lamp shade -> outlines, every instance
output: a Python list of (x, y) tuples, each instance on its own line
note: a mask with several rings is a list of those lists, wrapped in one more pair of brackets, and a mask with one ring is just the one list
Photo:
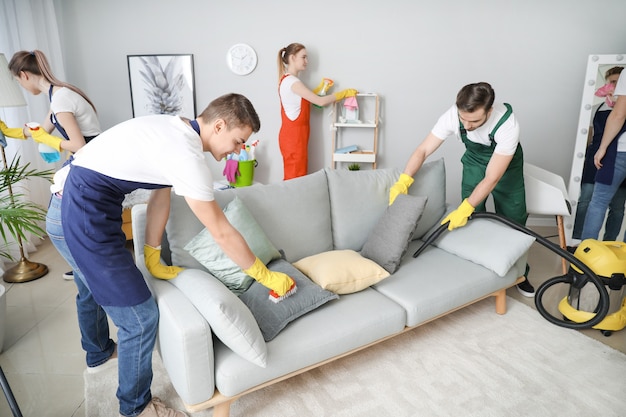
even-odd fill
[(26, 104), (23, 94), (20, 87), (8, 69), (8, 63), (6, 57), (0, 53), (0, 107), (12, 107), (25, 106)]

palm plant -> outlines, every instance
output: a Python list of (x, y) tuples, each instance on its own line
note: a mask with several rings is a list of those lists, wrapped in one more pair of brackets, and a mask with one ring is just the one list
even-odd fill
[(20, 165), (20, 156), (15, 156), (8, 167), (5, 160), (4, 167), (0, 172), (0, 235), (5, 244), (0, 249), (0, 256), (14, 261), (8, 249), (10, 237), (19, 242), (27, 239), (26, 233), (31, 233), (39, 237), (46, 233), (40, 225), (45, 221), (46, 208), (27, 200), (17, 186), (20, 181), (28, 180), (34, 178), (43, 178), (51, 181), (53, 170), (39, 171), (30, 168), (30, 164)]

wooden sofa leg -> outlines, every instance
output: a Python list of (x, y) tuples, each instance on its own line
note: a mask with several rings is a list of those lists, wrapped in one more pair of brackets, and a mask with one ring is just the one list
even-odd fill
[(496, 309), (496, 313), (502, 315), (506, 313), (506, 291), (507, 290), (503, 289), (494, 293), (495, 299)]
[(233, 401), (228, 401), (221, 403), (214, 406), (213, 411), (213, 417), (229, 417), (230, 413), (230, 406), (232, 402)]

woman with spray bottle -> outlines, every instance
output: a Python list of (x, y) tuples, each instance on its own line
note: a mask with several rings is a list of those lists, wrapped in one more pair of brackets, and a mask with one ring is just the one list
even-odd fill
[[(8, 136), (25, 140), (29, 135), (40, 144), (40, 152), (46, 162), (54, 162), (60, 159), (60, 152), (66, 150), (74, 153), (101, 132), (100, 126), (94, 105), (84, 92), (72, 85), (58, 80), (52, 73), (45, 55), (40, 50), (15, 52), (9, 63), (9, 69), (23, 88), (33, 95), (47, 94), (50, 101), (50, 109), (47, 119), (41, 124), (29, 123), (29, 128), (8, 128), (0, 122), (3, 132)], [(46, 218), (46, 231), (55, 247), (72, 268), (71, 272), (64, 274), (65, 279), (74, 279), (78, 289), (76, 301), (79, 318), (79, 325), (81, 332), (81, 343), (86, 353), (86, 361), (90, 372), (116, 356), (116, 343), (110, 338), (107, 317), (102, 308), (94, 300), (67, 246), (62, 228), (60, 207), (62, 199), (63, 190), (52, 185), (51, 190), (52, 194)], [(98, 322), (87, 322), (81, 318), (88, 316), (92, 312), (98, 312)], [(60, 132), (63, 138), (49, 134), (55, 128)], [(59, 177), (61, 170), (55, 174), (55, 183), (60, 184)]]
[(346, 89), (330, 95), (324, 95), (333, 83), (328, 79), (323, 79), (319, 86), (313, 90), (308, 89), (298, 77), (299, 73), (305, 70), (308, 64), (308, 56), (304, 45), (297, 43), (293, 43), (280, 49), (278, 53), (279, 87), (279, 95), (281, 107), (281, 117), (282, 123), (279, 133), (279, 146), (284, 160), (284, 180), (306, 175), (308, 162), (308, 145), (310, 129), (310, 104), (321, 106), (326, 106), (348, 97), (354, 97), (358, 91), (354, 89)]

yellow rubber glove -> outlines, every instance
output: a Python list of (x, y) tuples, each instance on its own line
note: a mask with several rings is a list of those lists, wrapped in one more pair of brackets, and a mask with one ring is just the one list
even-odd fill
[(397, 182), (390, 188), (389, 201), (389, 205), (392, 205), (398, 195), (403, 194), (408, 194), (408, 189), (414, 181), (412, 177), (404, 173), (402, 173), (399, 178)]
[(323, 78), (319, 85), (313, 90), (314, 93), (318, 95), (324, 96), (333, 85), (334, 81), (328, 78)]
[(338, 101), (347, 97), (352, 97), (357, 95), (358, 91), (354, 89), (346, 89), (338, 92), (334, 93), (336, 100)]
[(0, 122), (0, 129), (5, 136), (8, 137), (19, 139), (26, 139), (22, 128), (9, 128), (1, 119)]
[(285, 295), (291, 288), (294, 282), (292, 278), (285, 274), (280, 272), (271, 271), (265, 266), (261, 260), (257, 257), (253, 265), (244, 271), (248, 275), (264, 286), (272, 290), (280, 296)]
[(442, 225), (449, 222), (448, 226), (448, 230), (452, 230), (456, 228), (464, 226), (467, 222), (469, 217), (471, 216), (475, 209), (476, 208), (471, 205), (466, 198), (458, 208), (449, 214), (441, 223)]
[(36, 142), (41, 143), (51, 147), (60, 152), (62, 152), (61, 145), (62, 139), (56, 136), (51, 135), (42, 128), (38, 128), (32, 129), (31, 127), (30, 131), (33, 138)]
[(176, 277), (184, 268), (176, 266), (169, 266), (161, 264), (160, 259), (161, 251), (161, 247), (155, 248), (148, 245), (144, 245), (144, 252), (145, 264), (148, 270), (155, 278), (168, 280)]

